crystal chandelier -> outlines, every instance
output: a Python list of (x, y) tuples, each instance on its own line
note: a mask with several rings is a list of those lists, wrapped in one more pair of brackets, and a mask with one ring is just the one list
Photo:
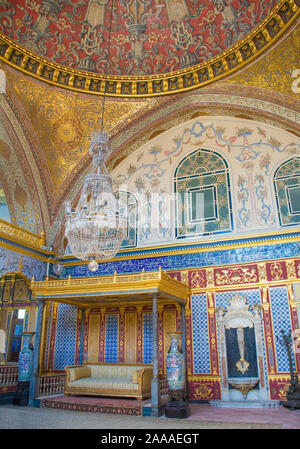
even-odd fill
[[(108, 260), (112, 258), (116, 255), (120, 248), (126, 232), (127, 220), (127, 210), (126, 206), (117, 200), (113, 193), (112, 180), (106, 169), (106, 163), (110, 150), (108, 134), (103, 130), (103, 126), (105, 95), (104, 92), (102, 108), (101, 131), (94, 133), (91, 140), (89, 151), (93, 159), (92, 164), (97, 169), (85, 177), (83, 187), (78, 204), (74, 210), (71, 209), (70, 203), (66, 203), (66, 219), (65, 232), (72, 254), (79, 259), (89, 261), (89, 269), (96, 272), (98, 268), (97, 260)], [(109, 53), (109, 38), (108, 45), (108, 55)]]

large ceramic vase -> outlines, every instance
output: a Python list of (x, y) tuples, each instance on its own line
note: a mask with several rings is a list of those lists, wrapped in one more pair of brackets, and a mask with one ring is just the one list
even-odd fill
[(180, 391), (184, 390), (185, 386), (185, 363), (184, 356), (182, 352), (181, 345), (182, 332), (176, 332), (167, 334), (170, 336), (171, 340), (170, 348), (166, 360), (167, 374), (167, 378), (170, 391)]
[(25, 332), (22, 334), (23, 338), (23, 347), (19, 355), (19, 368), (18, 381), (21, 382), (26, 382), (30, 381), (30, 379), (33, 367), (33, 349), (31, 346), (31, 340), (34, 334), (33, 332)]

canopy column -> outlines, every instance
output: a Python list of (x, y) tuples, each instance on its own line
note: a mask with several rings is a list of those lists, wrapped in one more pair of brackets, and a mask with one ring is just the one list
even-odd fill
[(152, 407), (151, 416), (161, 416), (164, 412), (164, 407), (161, 403), (160, 386), (160, 382), (158, 362), (158, 309), (157, 307), (158, 293), (153, 294), (152, 327), (152, 343), (153, 345), (152, 350), (153, 352), (152, 359), (153, 375), (151, 387), (151, 402)]
[(34, 407), (34, 398), (38, 395), (39, 381), (39, 365), (41, 345), (41, 336), (42, 332), (44, 311), (45, 301), (43, 300), (39, 300), (38, 305), (35, 336), (34, 347), (33, 367), (31, 377), (30, 383), (29, 394), (28, 406)]

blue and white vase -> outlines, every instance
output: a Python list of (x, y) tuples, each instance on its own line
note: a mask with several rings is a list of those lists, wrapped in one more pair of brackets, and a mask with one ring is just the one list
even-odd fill
[(25, 332), (22, 334), (23, 338), (23, 347), (19, 355), (19, 362), (18, 381), (25, 382), (30, 380), (31, 375), (33, 367), (33, 348), (31, 348), (31, 340), (35, 333), (33, 332)]
[(184, 356), (181, 349), (181, 342), (182, 332), (168, 333), (171, 339), (170, 349), (166, 358), (167, 378), (169, 386), (169, 390), (183, 390), (185, 386), (185, 361)]

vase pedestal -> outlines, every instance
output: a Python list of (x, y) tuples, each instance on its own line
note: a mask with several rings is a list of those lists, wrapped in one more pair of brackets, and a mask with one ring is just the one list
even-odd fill
[[(300, 409), (300, 387), (298, 383), (294, 391), (288, 391), (286, 397), (287, 401), (283, 403), (283, 406), (290, 409)], [(292, 390), (291, 386), (290, 389)]]
[(13, 399), (13, 405), (22, 406), (26, 406), (28, 405), (29, 393), (30, 381), (19, 381), (18, 384), (16, 393)]
[(165, 416), (168, 418), (175, 418), (182, 419), (186, 418), (190, 416), (190, 410), (188, 402), (186, 401), (186, 397), (185, 390), (169, 390), (169, 400), (166, 404), (165, 409)]
[(171, 340), (170, 348), (166, 360), (168, 386), (169, 386), (168, 392), (169, 400), (166, 404), (165, 409), (165, 416), (169, 418), (177, 418), (182, 419), (190, 416), (190, 411), (188, 402), (186, 400), (186, 371), (185, 358), (182, 350), (182, 346), (181, 342), (182, 332), (175, 332), (167, 334), (170, 336)]
[(165, 408), (165, 415), (167, 418), (171, 418), (184, 419), (189, 417), (190, 415), (190, 410), (189, 405), (185, 402), (178, 402), (172, 401), (174, 402), (167, 402)]

